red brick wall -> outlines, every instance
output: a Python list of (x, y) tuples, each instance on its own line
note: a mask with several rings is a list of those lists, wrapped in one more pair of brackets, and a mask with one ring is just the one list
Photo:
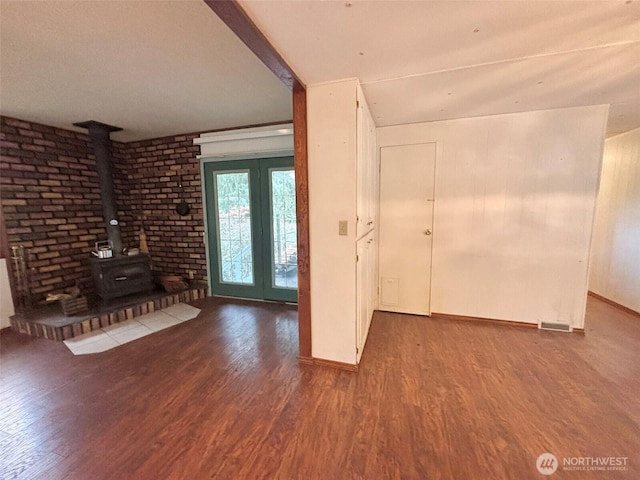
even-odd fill
[[(89, 262), (90, 254), (96, 241), (106, 240), (106, 236), (92, 146), (86, 134), (0, 116), (1, 161), (0, 166), (0, 196), (9, 246), (23, 245), (33, 253), (33, 282), (35, 299), (41, 301), (49, 292), (58, 292), (78, 283), (87, 294), (93, 292)], [(195, 280), (206, 281), (206, 258), (203, 237), (204, 228), (199, 163), (196, 157), (200, 149), (191, 142), (196, 134), (155, 139), (125, 144), (113, 142), (112, 152), (115, 187), (124, 247), (139, 247), (139, 228), (144, 227), (154, 270), (166, 273), (179, 274), (187, 278), (192, 270)], [(190, 215), (181, 217), (174, 210), (182, 198), (178, 184), (178, 174), (182, 177), (185, 198), (191, 207)]]
[[(121, 233), (124, 247), (128, 247), (137, 246), (137, 240), (134, 241), (134, 230), (133, 219), (131, 213), (131, 207), (128, 202), (130, 185), (127, 161), (128, 150), (127, 144), (116, 142), (112, 142), (112, 170), (114, 178), (114, 190), (118, 212), (118, 217), (120, 224)], [(106, 240), (106, 226), (105, 231), (104, 240)], [(102, 209), (100, 214), (102, 218)]]
[[(199, 146), (193, 146), (193, 139), (199, 134), (188, 134), (129, 143), (127, 160), (129, 179), (131, 183), (130, 194), (127, 202), (131, 207), (131, 215), (135, 229), (137, 242), (140, 227), (144, 228), (153, 265), (153, 269), (165, 273), (176, 273), (188, 278), (189, 271), (193, 271), (195, 280), (206, 281), (206, 258), (203, 234), (204, 228), (199, 162), (196, 157), (200, 152)], [(178, 176), (181, 176), (185, 199), (191, 207), (189, 215), (181, 216), (176, 213), (175, 208), (182, 198), (178, 184)]]
[[(89, 294), (93, 288), (88, 260), (96, 241), (106, 240), (106, 230), (103, 217), (93, 151), (85, 134), (0, 116), (0, 195), (9, 246), (23, 245), (31, 250), (33, 257), (33, 292), (36, 300), (41, 300), (50, 292), (55, 292), (78, 284)], [(126, 173), (120, 165), (125, 165), (124, 145), (115, 143), (113, 150), (117, 193), (126, 191)], [(124, 224), (125, 231), (132, 232), (132, 224)]]

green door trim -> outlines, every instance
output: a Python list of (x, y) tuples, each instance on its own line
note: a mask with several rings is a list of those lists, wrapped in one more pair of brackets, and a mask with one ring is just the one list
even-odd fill
[[(209, 254), (210, 268), (210, 287), (213, 294), (246, 298), (262, 298), (262, 286), (263, 282), (262, 269), (257, 267), (262, 264), (262, 249), (254, 247), (260, 244), (261, 235), (259, 223), (256, 228), (255, 212), (259, 212), (260, 204), (260, 192), (259, 185), (252, 179), (258, 174), (259, 170), (255, 162), (248, 160), (237, 160), (239, 161), (209, 163), (205, 165), (205, 187), (206, 197), (212, 207), (207, 209)], [(236, 284), (222, 282), (221, 276), (218, 234), (217, 204), (216, 187), (213, 181), (216, 172), (232, 173), (237, 172), (247, 172), (249, 176), (249, 193), (250, 197), (252, 250), (253, 284)]]
[[(274, 263), (272, 241), (274, 237), (272, 217), (272, 210), (270, 177), (269, 172), (272, 170), (294, 169), (293, 157), (278, 158), (266, 159), (260, 162), (260, 181), (262, 200), (263, 239), (262, 243), (264, 263), (265, 267), (264, 272), (264, 290), (265, 299), (283, 301), (297, 303), (298, 295), (298, 289), (279, 288), (274, 286), (274, 273), (273, 268)], [(297, 274), (297, 261), (296, 263), (296, 276)]]
[[(273, 256), (272, 249), (273, 228), (271, 220), (271, 208), (269, 172), (272, 168), (280, 170), (290, 167), (293, 171), (293, 157), (283, 157), (203, 162), (201, 167), (203, 183), (203, 204), (206, 223), (205, 227), (207, 258), (207, 263), (209, 274), (209, 287), (211, 295), (292, 302), (297, 302), (297, 289), (278, 288), (273, 286), (272, 260)], [(217, 229), (218, 225), (218, 212), (214, 181), (215, 172), (232, 172), (236, 171), (249, 171), (249, 187), (250, 197), (253, 263), (253, 285), (224, 283), (220, 279), (220, 246)]]

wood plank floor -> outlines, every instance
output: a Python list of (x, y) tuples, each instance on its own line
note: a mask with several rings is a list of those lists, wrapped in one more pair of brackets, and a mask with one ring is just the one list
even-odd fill
[[(28, 479), (322, 479), (618, 479), (640, 479), (640, 319), (590, 297), (586, 335), (548, 332), (477, 322), (376, 313), (358, 374), (321, 367), (297, 365), (297, 315), (293, 307), (222, 302), (213, 298), (193, 303), (204, 311), (196, 319), (100, 354), (74, 357), (62, 343), (2, 333), (0, 360), (0, 478)], [(627, 472), (559, 471), (547, 478), (538, 473), (534, 463), (542, 452), (553, 452), (557, 457), (598, 456), (628, 456)]]

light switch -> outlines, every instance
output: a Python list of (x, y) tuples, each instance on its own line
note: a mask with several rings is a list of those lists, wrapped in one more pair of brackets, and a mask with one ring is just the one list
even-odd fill
[(339, 223), (339, 234), (340, 236), (344, 236), (348, 235), (348, 221), (344, 220), (340, 220)]

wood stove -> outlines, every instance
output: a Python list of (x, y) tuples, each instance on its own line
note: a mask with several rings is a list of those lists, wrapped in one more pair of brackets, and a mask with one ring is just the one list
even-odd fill
[(122, 256), (106, 259), (91, 258), (92, 273), (97, 292), (102, 299), (106, 301), (116, 298), (137, 293), (150, 291), (154, 288), (151, 270), (149, 264), (149, 256), (145, 254), (140, 254), (132, 256)]
[(120, 131), (120, 128), (94, 121), (87, 121), (73, 124), (78, 127), (87, 128), (94, 150), (103, 211), (108, 239), (113, 248), (114, 257), (110, 258), (91, 258), (92, 273), (96, 289), (99, 296), (106, 301), (123, 296), (153, 290), (153, 282), (148, 255), (142, 254), (130, 256), (124, 255), (119, 222), (117, 215), (117, 206), (113, 182), (112, 164), (110, 150), (111, 144), (110, 133)]

